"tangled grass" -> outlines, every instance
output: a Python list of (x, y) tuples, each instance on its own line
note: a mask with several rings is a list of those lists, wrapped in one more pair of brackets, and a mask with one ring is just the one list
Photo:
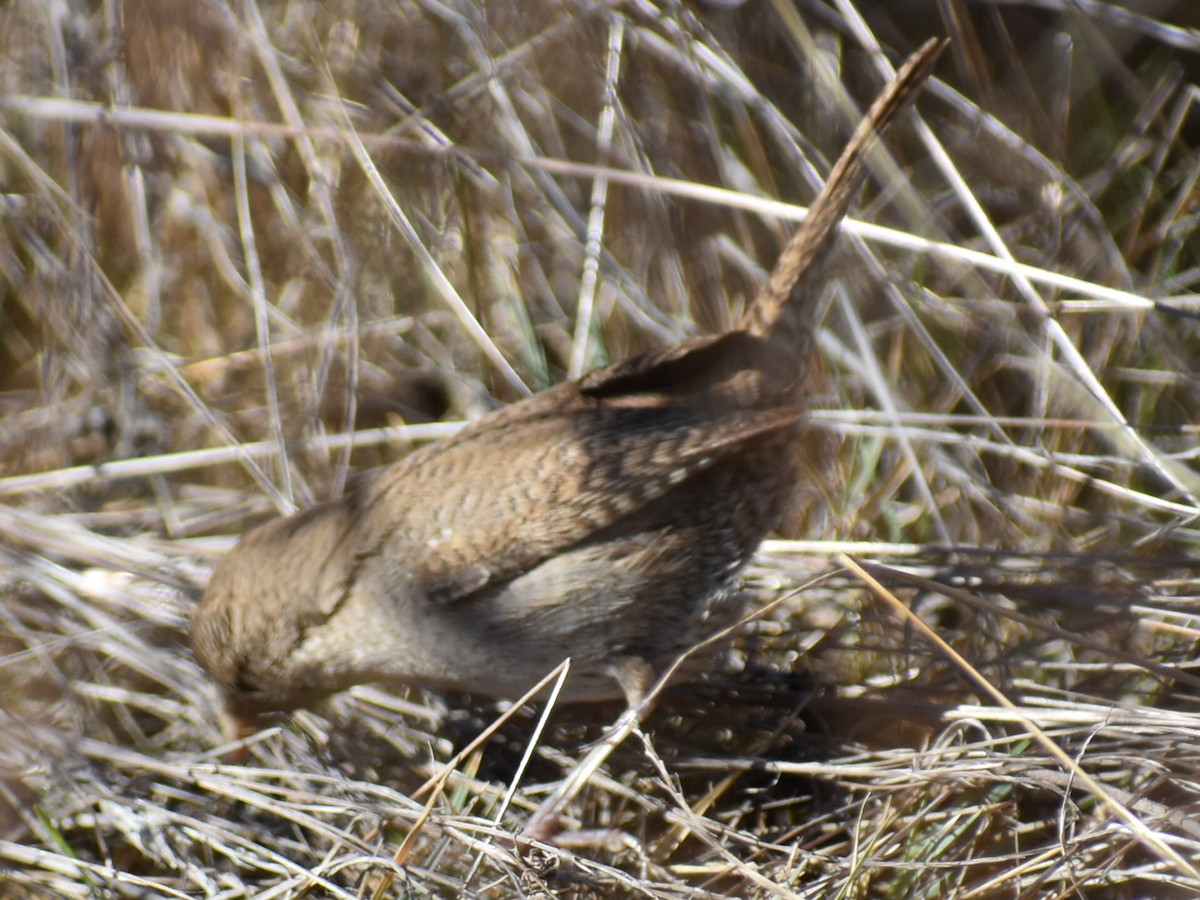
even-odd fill
[[(548, 2), (439, 3), (14, 0), (0, 14), (0, 881), (8, 897), (474, 896), (1171, 897), (1200, 892), (1200, 720), (1196, 583), (1198, 427), (1198, 15), (1184, 2), (1157, 4), (1154, 16), (1093, 2), (697, 4)], [(618, 711), (521, 707), (362, 687), (259, 732), (230, 763), (213, 693), (186, 649), (186, 619), (212, 564), (250, 524), (339, 493), (352, 472), (378, 465), (488, 409), (643, 348), (734, 323), (857, 117), (892, 63), (933, 32), (955, 40), (911, 125), (898, 130), (845, 231), (853, 260), (833, 279), (834, 309), (822, 332), (811, 440), (826, 461), (805, 508), (746, 573), (760, 610), (710, 678), (675, 689), (572, 806), (562, 852), (528, 852), (513, 841), (527, 815)]]

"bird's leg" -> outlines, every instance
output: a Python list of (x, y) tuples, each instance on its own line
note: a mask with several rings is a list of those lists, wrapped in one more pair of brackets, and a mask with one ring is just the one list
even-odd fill
[(567, 774), (539, 806), (524, 828), (521, 836), (528, 840), (550, 841), (554, 836), (561, 816), (567, 805), (576, 798), (597, 771), (621, 743), (637, 729), (654, 708), (658, 693), (654, 672), (648, 662), (638, 657), (624, 657), (612, 662), (611, 673), (623, 691), (626, 701), (626, 709), (608, 731)]

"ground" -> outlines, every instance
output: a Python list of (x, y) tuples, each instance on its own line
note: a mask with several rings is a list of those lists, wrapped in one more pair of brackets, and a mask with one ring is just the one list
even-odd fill
[[(1198, 272), (1200, 14), (1188, 2), (1110, 4), (1057, 2), (493, 3), (15, 0), (0, 14), (0, 881), (11, 897), (459, 896), (1170, 897), (1200, 892), (1200, 720), (1196, 594)], [(537, 802), (621, 711), (602, 705), (548, 710), (414, 690), (402, 696), (366, 686), (269, 724), (234, 758), (224, 740), (218, 698), (187, 649), (187, 619), (213, 564), (251, 524), (341, 493), (349, 479), (500, 405), (630, 353), (735, 323), (889, 68), (935, 33), (953, 40), (912, 120), (896, 128), (850, 216), (814, 370), (804, 503), (745, 573), (755, 612), (706, 679), (674, 688), (569, 809), (567, 825), (600, 831), (599, 839), (538, 857), (513, 840)]]

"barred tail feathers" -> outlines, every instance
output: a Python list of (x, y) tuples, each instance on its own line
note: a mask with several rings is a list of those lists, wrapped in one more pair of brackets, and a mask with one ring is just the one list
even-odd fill
[(742, 328), (757, 336), (770, 338), (796, 357), (807, 358), (816, 325), (822, 317), (820, 279), (835, 234), (865, 176), (865, 159), (879, 135), (911, 104), (948, 43), (946, 39), (932, 38), (909, 57), (871, 107), (851, 137), (803, 222), (789, 241), (741, 324)]

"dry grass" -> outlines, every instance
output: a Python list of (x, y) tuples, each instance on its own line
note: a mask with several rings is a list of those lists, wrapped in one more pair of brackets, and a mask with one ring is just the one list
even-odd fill
[[(1198, 14), (1184, 0), (1136, 16), (1093, 2), (700, 4), (435, 3), (15, 0), (0, 12), (0, 850), (2, 894), (13, 897), (474, 896), (1166, 897), (1200, 892), (1200, 619), (1196, 598), (1199, 248)], [(340, 492), (349, 473), (388, 461), (473, 415), (611, 358), (732, 322), (773, 261), (787, 227), (769, 201), (806, 202), (885, 66), (934, 32), (956, 40), (920, 105), (923, 125), (899, 130), (859, 208), (854, 251), (821, 341), (825, 386), (812, 421), (832, 460), (806, 516), (763, 550), (748, 579), (770, 609), (741, 633), (726, 671), (674, 692), (570, 810), (580, 827), (612, 831), (550, 863), (518, 855), (511, 835), (614, 709), (559, 709), (538, 735), (539, 709), (519, 709), (433, 793), (419, 789), (501, 713), (466, 699), (357, 690), (254, 736), (242, 765), (224, 762), (215, 698), (186, 649), (185, 619), (212, 563), (249, 524)], [(835, 561), (842, 551), (890, 565), (870, 570), (948, 644), (942, 647)]]

